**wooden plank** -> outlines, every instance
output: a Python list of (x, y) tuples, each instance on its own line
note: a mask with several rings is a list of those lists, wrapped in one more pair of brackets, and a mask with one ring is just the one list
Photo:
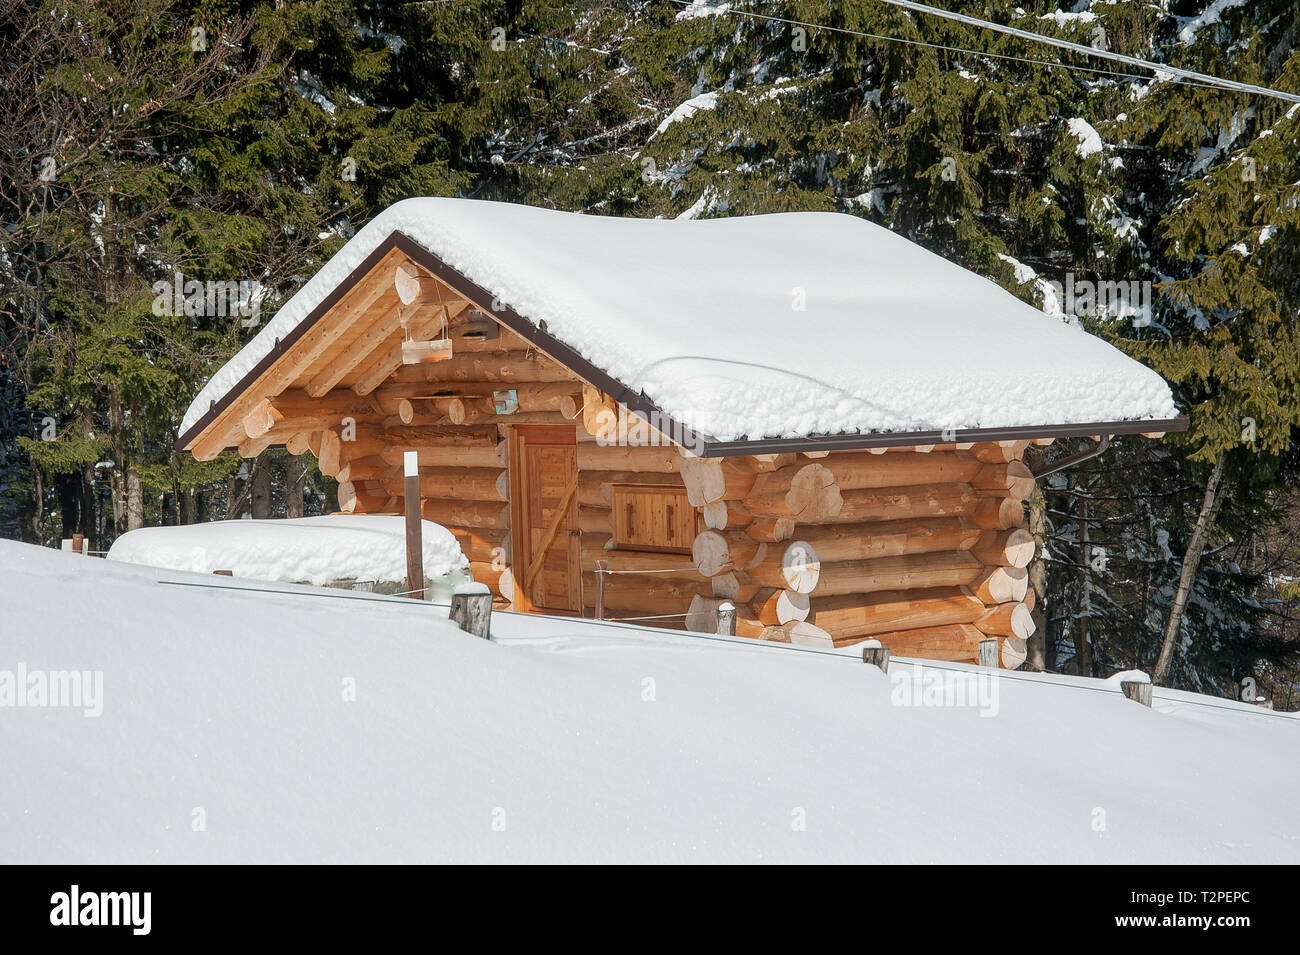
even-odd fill
[[(378, 388), (396, 369), (403, 367), (402, 354), (402, 333), (398, 331), (395, 342), (390, 339), (379, 343), (358, 363), (351, 370), (357, 378), (351, 386), (358, 395), (366, 395)], [(438, 311), (431, 315), (422, 315), (412, 319), (410, 325), (412, 337), (417, 340), (427, 340), (439, 332), (443, 326), (442, 312)], [(434, 368), (448, 363), (442, 362), (435, 365), (422, 367)]]
[(614, 526), (614, 545), (619, 548), (689, 554), (696, 535), (696, 512), (689, 502), (685, 487), (673, 487), (618, 484), (611, 487), (611, 509)]
[(538, 351), (524, 352), (511, 351), (455, 355), (447, 361), (428, 366), (408, 366), (394, 370), (393, 378), (395, 382), (493, 382), (503, 384), (519, 382), (528, 383), (553, 382), (572, 378), (574, 374)]
[(280, 393), (293, 385), (326, 351), (353, 328), (351, 316), (364, 311), (391, 288), (388, 279), (392, 264), (405, 256), (393, 249), (335, 305), (296, 341), (209, 425), (191, 444), (191, 449), (200, 460), (210, 460), (227, 447), (234, 447), (243, 436), (242, 420), (258, 401)]
[(400, 330), (401, 310), (394, 306), (385, 306), (382, 315), (367, 316), (364, 320), (367, 326), (356, 340), (351, 340), (345, 353), (336, 356), (314, 375), (305, 388), (305, 392), (311, 397), (322, 397), (335, 387), (350, 372), (369, 357), (372, 352)]

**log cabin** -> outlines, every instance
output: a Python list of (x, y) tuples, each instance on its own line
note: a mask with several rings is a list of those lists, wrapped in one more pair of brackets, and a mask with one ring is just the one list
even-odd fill
[(1035, 552), (1022, 507), (1036, 486), (1022, 455), (1029, 444), (1091, 436), (1102, 450), (1112, 436), (1185, 430), (1165, 381), (1106, 342), (1040, 312), (991, 282), (861, 218), (834, 213), (800, 213), (695, 221), (625, 219), (460, 199), (413, 199), (395, 204), (355, 235), (204, 387), (183, 419), (177, 448), (204, 461), (232, 448), (248, 459), (273, 446), (315, 456), (322, 473), (337, 479), (340, 511), (359, 514), (404, 512), (403, 452), (418, 452), (420, 512), (455, 533), (480, 580), (501, 604), (522, 612), (593, 616), (712, 632), (720, 603), (734, 603), (738, 635), (815, 646), (841, 646), (874, 638), (898, 655), (975, 662), (980, 641), (996, 638), (1003, 666), (1019, 666), (1034, 625), (1027, 567)]

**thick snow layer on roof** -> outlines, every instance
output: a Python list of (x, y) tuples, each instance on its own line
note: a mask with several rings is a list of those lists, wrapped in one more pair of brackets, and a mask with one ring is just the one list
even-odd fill
[(365, 227), (203, 389), (183, 419), (184, 432), (392, 232), (403, 232), (450, 265), (624, 384), (646, 396), (677, 421), (722, 440), (829, 433), (1006, 427), (1175, 417), (1176, 411), (1168, 386), (1159, 376), (1095, 336), (1049, 318), (996, 285), (868, 221), (839, 213), (800, 213), (692, 221), (585, 216), (510, 204), (438, 198), (397, 202)]
[[(1211, 863), (1245, 865), (1300, 863), (1298, 720), (1240, 703), (1155, 688), (1152, 709), (1128, 700), (1105, 681), (1004, 672), (963, 704), (938, 680), (969, 680), (975, 668), (891, 661), (889, 675), (862, 663), (858, 648), (839, 654), (585, 621), (493, 612), (491, 643), (453, 629), (444, 606), (304, 589), (302, 594), (243, 592), (255, 583), (146, 569), (0, 540), (0, 671), (100, 673), (94, 700), (3, 709), (0, 861), (8, 863), (507, 862)], [(206, 810), (207, 831), (193, 831), (193, 806)]]
[[(168, 569), (206, 573), (229, 569), (235, 577), (267, 581), (306, 582), (321, 586), (335, 580), (390, 582), (406, 579), (404, 517), (395, 515), (332, 515), (297, 519), (223, 521), (192, 525), (140, 528), (120, 536), (109, 549), (108, 559)], [(423, 521), (422, 538), (425, 576), (432, 579), (469, 566), (455, 537), (439, 524)]]

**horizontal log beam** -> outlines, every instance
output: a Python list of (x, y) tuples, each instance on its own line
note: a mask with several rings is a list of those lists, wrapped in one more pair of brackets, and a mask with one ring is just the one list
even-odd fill
[(799, 537), (813, 544), (823, 562), (831, 562), (937, 552), (967, 550), (976, 544), (985, 532), (965, 517), (944, 517), (940, 518), (911, 518), (902, 520), (840, 524), (800, 525)]
[[(696, 575), (678, 577), (661, 574), (627, 575), (605, 575), (604, 592), (605, 609), (615, 616), (682, 615), (676, 620), (653, 620), (641, 621), (646, 626), (685, 626), (685, 616), (690, 607), (691, 601), (706, 584)], [(596, 585), (596, 573), (584, 571), (582, 583), (585, 602), (592, 606)]]
[(480, 352), (454, 356), (449, 360), (430, 365), (407, 365), (396, 368), (389, 378), (394, 383), (414, 383), (493, 382), (502, 384), (551, 382), (563, 380), (575, 380), (574, 374), (541, 353), (534, 351)]
[(820, 579), (821, 565), (819, 554), (813, 545), (803, 540), (794, 540), (789, 542), (766, 545), (766, 553), (760, 556), (757, 562), (744, 570), (741, 582), (753, 582), (765, 587), (788, 589), (805, 594), (814, 592)]
[(849, 523), (931, 517), (959, 517), (973, 512), (982, 499), (969, 485), (963, 484), (920, 485), (897, 488), (857, 490), (842, 492), (842, 505), (838, 513), (826, 522)]
[[(896, 657), (914, 657), (974, 664), (978, 662), (978, 644), (985, 636), (974, 625), (964, 624), (946, 625), (895, 631), (880, 634), (874, 637)], [(850, 645), (870, 637), (844, 639), (836, 645)]]
[(896, 454), (874, 455), (863, 452), (839, 452), (831, 454), (819, 462), (831, 471), (837, 484), (842, 491), (951, 483), (967, 483), (984, 467), (977, 458), (966, 452), (936, 452), (927, 454)]
[(1023, 501), (1031, 496), (1036, 486), (1034, 476), (1027, 466), (1020, 461), (1012, 461), (1004, 463), (985, 464), (977, 475), (970, 481), (970, 485), (977, 490), (1003, 493), (1014, 500)]
[(986, 566), (971, 587), (973, 593), (986, 605), (993, 605), (1011, 601), (1019, 601), (1025, 599), (1028, 582), (1028, 569), (997, 566)]
[(697, 535), (692, 545), (692, 555), (696, 568), (703, 576), (708, 577), (738, 569), (745, 569), (765, 554), (767, 549), (741, 531), (720, 531), (706, 530)]
[[(508, 484), (506, 480), (506, 472), (498, 468), (430, 468), (420, 467), (419, 472), (420, 495), (426, 500), (495, 502), (502, 503), (508, 500)], [(398, 495), (404, 491), (404, 479), (399, 473), (383, 485), (391, 494)]]
[(864, 560), (821, 563), (819, 583), (813, 593), (817, 596), (872, 593), (885, 591), (970, 586), (980, 578), (984, 564), (968, 552), (957, 551), (928, 554), (913, 554)]
[(870, 636), (894, 631), (952, 624), (971, 624), (986, 612), (986, 606), (968, 590), (961, 588), (933, 588), (931, 589), (879, 592), (869, 596), (853, 595), (811, 598), (809, 621), (828, 631), (838, 641), (848, 638)]

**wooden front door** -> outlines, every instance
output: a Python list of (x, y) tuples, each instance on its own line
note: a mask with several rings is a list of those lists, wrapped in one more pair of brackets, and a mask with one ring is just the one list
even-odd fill
[(511, 535), (515, 552), (513, 567), (518, 609), (581, 613), (580, 539), (578, 529), (576, 434), (573, 426), (516, 426), (511, 433)]

